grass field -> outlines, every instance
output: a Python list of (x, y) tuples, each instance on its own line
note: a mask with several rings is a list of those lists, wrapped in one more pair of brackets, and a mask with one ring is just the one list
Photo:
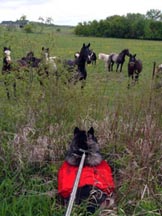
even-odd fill
[[(0, 216), (62, 216), (65, 210), (55, 198), (57, 191), (57, 171), (63, 160), (75, 126), (87, 129), (92, 125), (95, 129), (102, 154), (112, 167), (116, 186), (115, 197), (116, 195), (117, 216), (157, 216), (162, 214), (162, 133), (162, 105), (161, 100), (162, 90), (154, 88), (156, 80), (152, 80), (153, 62), (162, 63), (162, 42), (156, 41), (128, 40), (107, 38), (77, 37), (71, 33), (63, 31), (57, 32), (53, 30), (47, 32), (27, 34), (19, 31), (6, 31), (0, 28), (0, 50), (3, 51), (3, 46), (10, 46), (12, 50), (12, 58), (13, 62), (25, 55), (30, 50), (34, 51), (35, 56), (39, 57), (42, 46), (49, 47), (51, 56), (56, 56), (62, 59), (72, 59), (75, 52), (80, 50), (83, 43), (91, 43), (91, 47), (96, 53), (103, 52), (108, 54), (112, 52), (118, 52), (127, 47), (132, 54), (136, 53), (143, 63), (143, 70), (139, 78), (139, 83), (128, 90), (127, 86), (128, 82), (127, 69), (128, 58), (126, 58), (122, 73), (110, 72), (105, 71), (104, 62), (97, 60), (97, 66), (87, 65), (88, 76), (84, 90), (80, 89), (80, 84), (68, 86), (64, 84), (64, 75), (57, 83), (54, 77), (44, 80), (44, 89), (40, 86), (37, 75), (33, 70), (32, 78), (21, 71), (25, 78), (17, 81), (17, 98), (7, 99), (4, 84), (4, 76), (0, 75), (0, 173)], [(12, 84), (15, 79), (14, 73), (7, 77), (12, 93)], [(82, 207), (73, 207), (73, 215), (77, 215)], [(60, 62), (57, 67), (64, 73), (64, 68)], [(0, 54), (0, 67), (2, 67), (3, 52)]]

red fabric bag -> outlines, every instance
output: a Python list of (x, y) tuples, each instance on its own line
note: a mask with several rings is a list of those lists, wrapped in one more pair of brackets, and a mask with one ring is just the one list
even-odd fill
[[(107, 162), (103, 160), (99, 165), (95, 166), (85, 166), (83, 167), (78, 187), (82, 187), (86, 185), (91, 185), (95, 187), (97, 187), (108, 194), (108, 195), (113, 191), (115, 186), (114, 183), (111, 169)], [(73, 166), (71, 165), (65, 161), (60, 168), (58, 174), (58, 192), (62, 197), (67, 198), (69, 197), (72, 191), (77, 173), (78, 172), (78, 168), (77, 166)]]

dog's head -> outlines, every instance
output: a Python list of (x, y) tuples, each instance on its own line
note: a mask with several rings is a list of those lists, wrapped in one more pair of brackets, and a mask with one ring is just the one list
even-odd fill
[(84, 130), (80, 130), (77, 126), (74, 130), (74, 135), (71, 143), (70, 148), (67, 154), (66, 160), (69, 164), (74, 165), (79, 165), (83, 151), (87, 152), (86, 153), (85, 165), (88, 165), (93, 166), (97, 165), (101, 162), (102, 158), (99, 152), (99, 148), (98, 146), (97, 139), (94, 135), (94, 130), (92, 126), (87, 132)]

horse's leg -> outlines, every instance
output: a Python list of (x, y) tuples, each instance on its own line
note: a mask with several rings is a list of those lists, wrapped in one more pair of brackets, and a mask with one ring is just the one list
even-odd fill
[(81, 89), (83, 89), (84, 88), (86, 84), (86, 80), (84, 79), (82, 80), (81, 81)]
[(13, 86), (14, 94), (15, 99), (16, 97), (16, 81), (14, 81)]
[(132, 85), (135, 85), (136, 80), (135, 79), (135, 72), (133, 72), (132, 77)]
[(130, 89), (130, 76), (132, 75), (129, 75), (128, 80), (128, 84), (127, 88)]
[(106, 72), (108, 69), (109, 73), (111, 69), (111, 63), (110, 62), (106, 62), (105, 64)]
[(118, 72), (119, 64), (120, 63), (117, 63), (116, 72)]
[[(42, 80), (43, 78), (44, 72), (45, 74), (45, 69), (43, 68), (38, 68), (37, 71), (38, 76), (38, 80), (40, 84), (40, 86), (44, 87), (44, 84)], [(42, 71), (43, 71), (43, 72), (42, 73)], [(46, 75), (47, 75), (47, 74), (46, 73)]]
[(114, 63), (112, 60), (111, 65), (111, 71), (113, 71), (113, 67)]
[(122, 72), (122, 70), (123, 62), (120, 66), (120, 72)]
[(138, 71), (135, 71), (135, 83), (139, 81), (138, 80), (139, 75)]
[(10, 95), (7, 82), (5, 80), (4, 83), (6, 90), (7, 98), (10, 99)]
[(9, 87), (9, 84), (7, 78), (7, 74), (4, 73), (6, 72), (2, 73), (4, 76), (4, 83), (6, 91), (7, 97), (9, 99), (10, 99), (10, 95), (8, 85)]

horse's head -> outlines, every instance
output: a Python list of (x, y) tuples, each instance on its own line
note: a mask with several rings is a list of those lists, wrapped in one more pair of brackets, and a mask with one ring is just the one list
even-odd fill
[(90, 55), (91, 57), (91, 52), (89, 48), (90, 46), (90, 42), (88, 45), (84, 45), (86, 44), (84, 43), (80, 51), (79, 60), (81, 60), (85, 62), (87, 62), (87, 64), (90, 64), (91, 62)]
[(134, 55), (130, 53), (129, 56), (129, 64), (130, 66), (134, 66), (136, 62), (136, 54), (134, 54)]
[(6, 47), (5, 46), (3, 50), (4, 56), (5, 61), (9, 64), (11, 63), (11, 49)]
[(34, 52), (32, 51), (31, 51), (27, 53), (26, 58), (25, 58), (28, 63), (31, 63), (33, 60), (34, 56)]
[(124, 49), (122, 52), (123, 54), (129, 56), (130, 55), (129, 50), (130, 49)]
[(92, 50), (90, 50), (90, 57), (89, 57), (93, 64), (93, 61), (96, 61), (97, 59), (96, 53)]
[(42, 47), (42, 53), (41, 54), (43, 59), (48, 60), (50, 55), (49, 52), (49, 48), (46, 48)]

